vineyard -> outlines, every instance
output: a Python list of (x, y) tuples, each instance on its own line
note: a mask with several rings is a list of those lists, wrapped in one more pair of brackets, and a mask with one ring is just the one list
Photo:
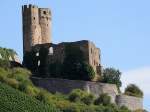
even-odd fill
[(0, 112), (59, 112), (54, 106), (50, 105), (46, 105), (39, 101), (15, 89), (14, 89), (11, 87), (7, 85), (0, 83)]

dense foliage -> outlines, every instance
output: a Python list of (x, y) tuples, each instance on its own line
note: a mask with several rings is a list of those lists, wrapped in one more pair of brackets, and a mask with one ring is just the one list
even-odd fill
[(6, 85), (2, 83), (0, 83), (0, 111), (3, 112), (59, 112), (54, 106), (50, 105), (46, 105), (39, 101), (34, 98), (30, 97), (23, 93), (18, 91), (19, 90), (14, 89), (9, 86)]
[(9, 60), (11, 57), (12, 61), (14, 59), (14, 55), (18, 55), (17, 54), (14, 50), (0, 47), (0, 59), (7, 60)]
[(137, 86), (135, 84), (131, 84), (127, 86), (125, 90), (125, 94), (131, 96), (139, 97), (143, 97), (143, 93), (141, 89)]
[(62, 69), (62, 75), (64, 78), (76, 80), (91, 80), (95, 77), (95, 73), (93, 69), (89, 64), (85, 63), (85, 56), (84, 58), (83, 53), (78, 46), (73, 46), (68, 44), (68, 45), (65, 46), (65, 57)]
[(107, 68), (103, 70), (102, 82), (106, 83), (115, 84), (117, 85), (119, 91), (119, 87), (121, 87), (122, 83), (120, 77), (121, 79), (121, 72), (120, 71), (113, 68)]

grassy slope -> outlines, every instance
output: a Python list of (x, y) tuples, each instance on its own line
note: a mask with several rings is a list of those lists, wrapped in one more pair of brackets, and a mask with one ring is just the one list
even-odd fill
[(59, 112), (52, 106), (44, 105), (44, 104), (33, 98), (15, 89), (14, 89), (11, 87), (5, 84), (0, 83), (0, 112)]

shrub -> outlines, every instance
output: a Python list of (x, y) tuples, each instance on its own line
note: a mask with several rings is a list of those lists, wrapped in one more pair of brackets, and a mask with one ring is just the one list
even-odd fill
[(131, 84), (127, 86), (125, 90), (125, 94), (130, 96), (141, 97), (142, 98), (143, 97), (143, 93), (141, 89), (140, 91), (140, 88), (134, 84)]
[(77, 102), (81, 101), (82, 97), (83, 99), (84, 93), (82, 90), (78, 89), (74, 89), (70, 94), (69, 96), (69, 100), (73, 102)]
[(95, 100), (94, 104), (97, 105), (104, 104), (102, 105), (107, 105), (111, 104), (111, 97), (109, 96), (105, 93), (103, 94), (102, 94)]
[(119, 87), (121, 87), (122, 83), (120, 77), (121, 79), (121, 72), (120, 71), (113, 68), (107, 68), (103, 70), (102, 82), (106, 83), (115, 84), (117, 85), (119, 91), (120, 91)]
[(0, 68), (0, 81), (2, 81), (3, 82), (6, 78), (9, 73), (8, 71), (3, 68)]
[(69, 100), (72, 102), (80, 102), (85, 104), (88, 105), (92, 104), (94, 101), (94, 96), (93, 95), (86, 92), (82, 90), (78, 89), (74, 89), (70, 94), (69, 96)]
[(30, 85), (28, 85), (27, 87), (26, 85), (25, 93), (26, 93), (31, 96), (35, 96), (36, 97), (39, 93), (39, 89), (37, 89), (37, 88)]
[(14, 75), (14, 76), (18, 76), (19, 75), (27, 79), (28, 78), (31, 76), (31, 72), (28, 70), (24, 68), (22, 68), (16, 67), (18, 68), (14, 68), (13, 67), (12, 72)]
[(9, 68), (10, 66), (10, 62), (8, 60), (4, 60), (0, 59), (0, 67), (5, 68)]
[(6, 78), (5, 82), (12, 87), (18, 89), (19, 85), (19, 82), (15, 79), (10, 78)]
[(84, 104), (88, 105), (93, 104), (94, 100), (94, 95), (90, 94), (88, 94), (84, 96), (81, 100)]
[(65, 54), (66, 52), (64, 60), (62, 67), (62, 78), (65, 78), (73, 80), (91, 80), (95, 77), (95, 73), (93, 69), (89, 64), (85, 63), (86, 62), (85, 59), (83, 52), (80, 48), (81, 47), (75, 46), (69, 44), (65, 46)]

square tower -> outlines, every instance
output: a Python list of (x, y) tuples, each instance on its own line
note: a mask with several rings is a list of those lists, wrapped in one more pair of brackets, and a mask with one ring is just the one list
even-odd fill
[(23, 6), (22, 7), (22, 13), (23, 29), (23, 53), (28, 52), (31, 50), (31, 47), (36, 45), (39, 44), (51, 43), (51, 13), (50, 9), (46, 8), (38, 8), (37, 6), (33, 5), (25, 5)]

